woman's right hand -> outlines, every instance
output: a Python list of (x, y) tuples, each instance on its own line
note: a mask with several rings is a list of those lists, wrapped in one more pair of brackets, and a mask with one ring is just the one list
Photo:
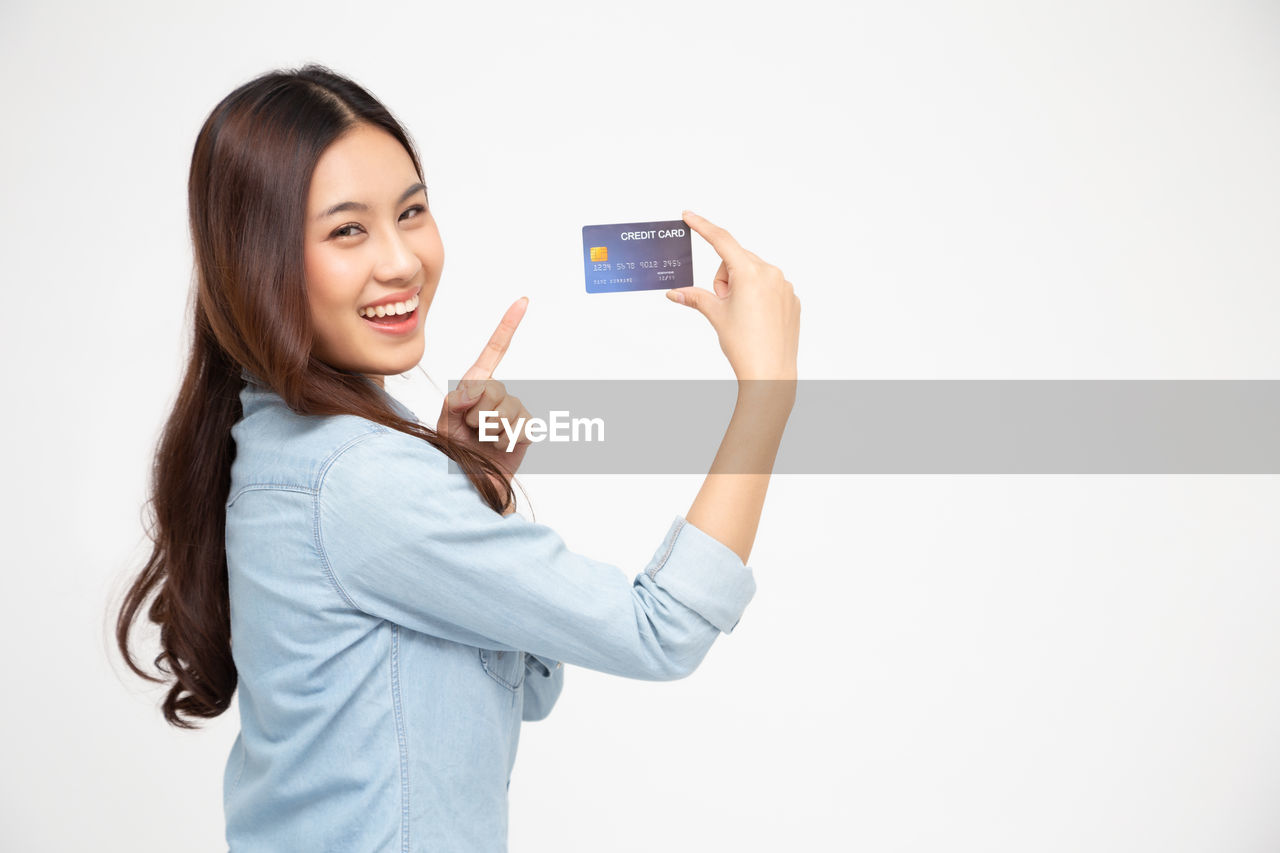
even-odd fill
[(718, 334), (720, 345), (739, 381), (751, 379), (796, 379), (800, 303), (790, 282), (785, 279), (781, 270), (741, 247), (729, 232), (687, 209), (682, 219), (712, 246), (722, 260), (713, 282), (714, 291), (691, 286), (666, 291), (668, 298), (694, 308), (706, 316)]

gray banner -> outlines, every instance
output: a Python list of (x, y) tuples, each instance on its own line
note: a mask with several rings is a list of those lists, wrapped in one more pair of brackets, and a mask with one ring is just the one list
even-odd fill
[[(829, 474), (1280, 474), (1280, 380), (798, 380), (793, 405), (773, 467), (726, 467), (725, 473)], [(737, 380), (503, 380), (504, 386), (546, 427), (529, 447), (517, 474), (706, 474), (715, 456), (740, 394)], [(496, 447), (507, 448), (510, 436), (495, 422)]]

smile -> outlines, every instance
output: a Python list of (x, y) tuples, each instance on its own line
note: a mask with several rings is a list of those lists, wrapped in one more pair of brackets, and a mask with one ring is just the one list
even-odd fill
[(364, 309), (359, 312), (363, 320), (378, 333), (400, 336), (407, 336), (416, 332), (420, 325), (421, 316), (417, 309), (419, 305), (419, 299), (416, 295), (406, 301)]
[(419, 304), (419, 296), (416, 294), (406, 301), (357, 309), (360, 315), (369, 319), (381, 318), (385, 316), (394, 316), (407, 314), (413, 311)]

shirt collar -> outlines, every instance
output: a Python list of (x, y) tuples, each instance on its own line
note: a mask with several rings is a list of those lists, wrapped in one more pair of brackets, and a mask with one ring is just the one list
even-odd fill
[[(367, 382), (381, 395), (389, 402), (394, 411), (402, 417), (412, 421), (418, 421), (416, 414), (383, 388), (366, 376), (361, 377)], [(241, 368), (241, 376), (245, 381), (259, 390), (271, 391), (269, 386), (246, 368)]]

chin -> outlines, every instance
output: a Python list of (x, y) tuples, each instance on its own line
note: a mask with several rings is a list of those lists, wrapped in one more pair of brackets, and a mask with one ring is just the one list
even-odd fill
[(367, 351), (363, 349), (350, 348), (345, 352), (326, 355), (317, 351), (317, 356), (330, 365), (346, 371), (368, 375), (393, 375), (407, 373), (421, 362), (425, 351), (425, 338), (420, 333), (413, 338), (402, 341), (399, 345), (390, 350), (384, 347), (372, 347)]
[(380, 368), (373, 372), (377, 372), (383, 375), (402, 374), (410, 371), (421, 362), (423, 356), (423, 352), (420, 348), (415, 354), (406, 354), (406, 358), (385, 364)]
[(415, 361), (396, 366), (388, 370), (380, 371), (383, 375), (396, 375), (405, 374), (411, 371), (414, 367), (418, 365), (420, 361), (416, 360)]
[(403, 359), (391, 360), (384, 359), (378, 361), (357, 359), (333, 360), (321, 359), (332, 367), (345, 372), (373, 376), (397, 375), (409, 372), (421, 362), (421, 355), (413, 358), (407, 356)]
[(397, 375), (409, 372), (419, 363), (420, 359), (411, 361), (395, 362), (385, 362), (374, 364), (370, 364), (352, 369), (353, 372), (369, 375)]

